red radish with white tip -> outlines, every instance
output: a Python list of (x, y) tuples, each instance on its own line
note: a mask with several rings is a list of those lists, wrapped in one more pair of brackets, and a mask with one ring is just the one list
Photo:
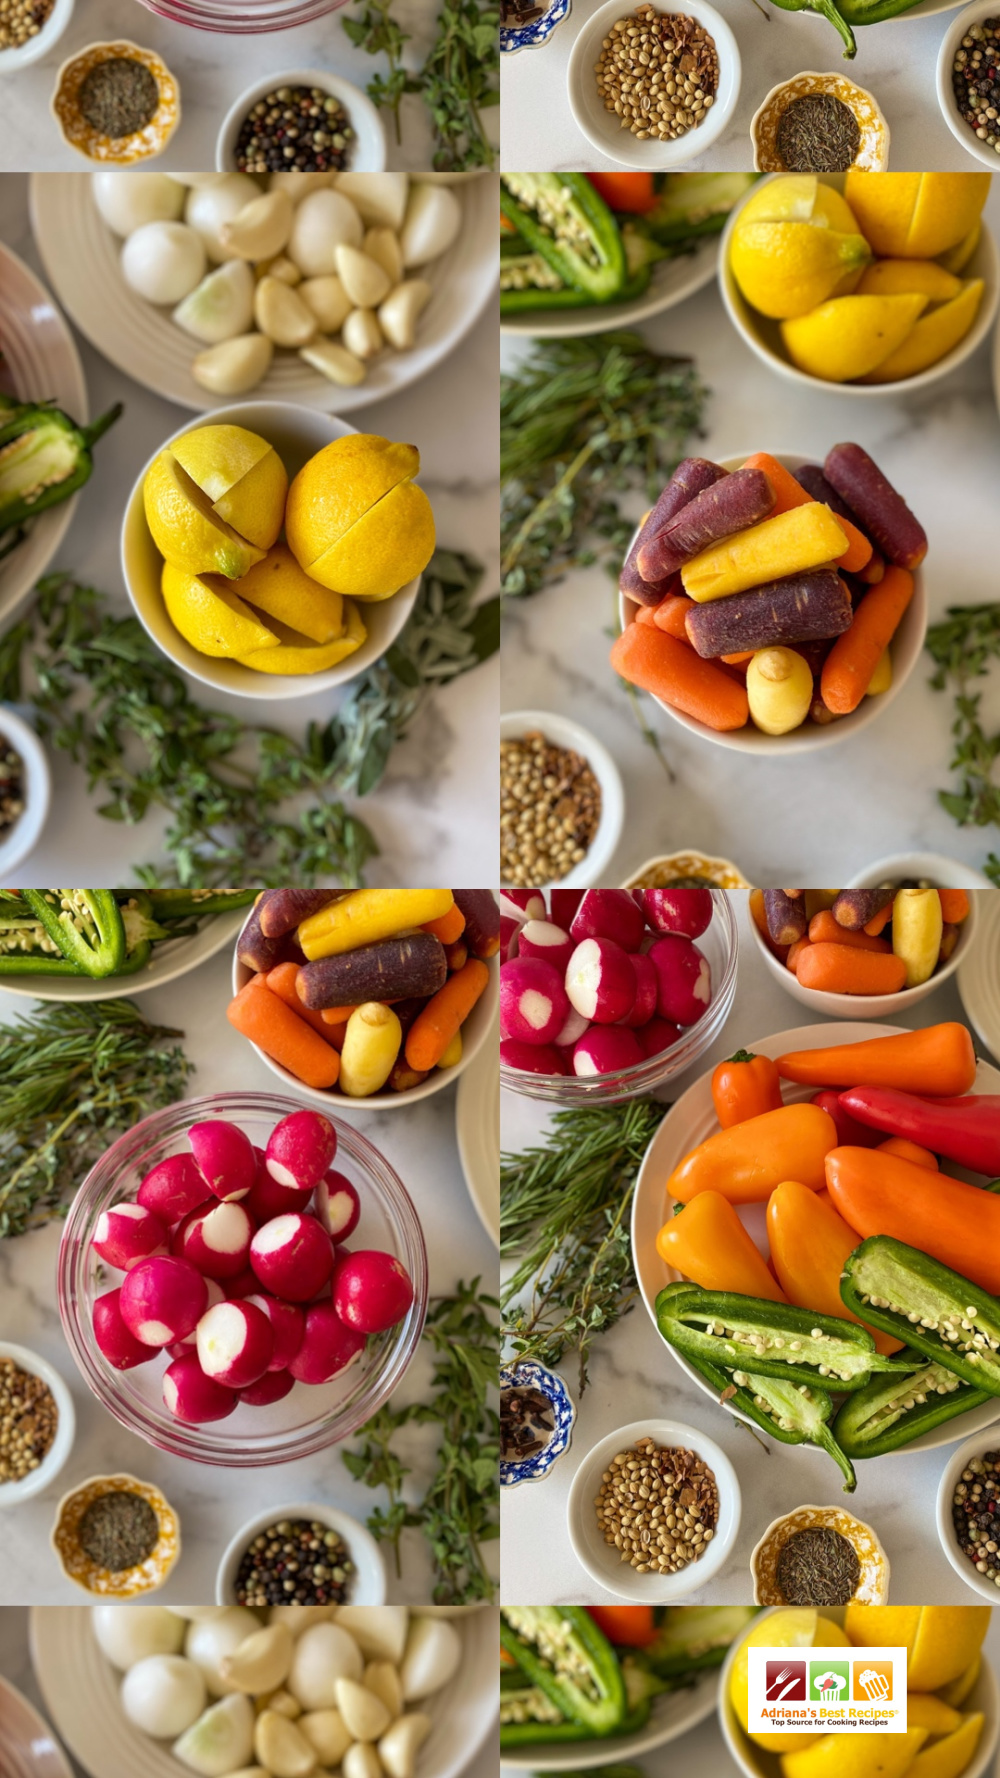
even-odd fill
[(213, 1195), (225, 1202), (238, 1201), (249, 1193), (256, 1175), (256, 1159), (250, 1138), (236, 1125), (226, 1120), (212, 1119), (192, 1125), (188, 1131), (188, 1137), (197, 1165)]
[(270, 1370), (253, 1384), (239, 1391), (239, 1400), (248, 1406), (259, 1407), (267, 1406), (286, 1397), (294, 1387), (295, 1380), (288, 1370)]
[(538, 959), (548, 963), (560, 972), (564, 973), (575, 945), (568, 932), (549, 921), (533, 920), (528, 922), (521, 928), (518, 940), (518, 959)]
[(185, 1338), (196, 1326), (207, 1306), (208, 1290), (205, 1278), (188, 1260), (180, 1257), (159, 1256), (141, 1262), (127, 1274), (120, 1292), (120, 1311), (126, 1326), (136, 1339), (146, 1346), (161, 1347)]
[(593, 1026), (573, 1047), (573, 1067), (575, 1075), (582, 1077), (611, 1073), (636, 1065), (643, 1060), (643, 1053), (635, 1033), (623, 1025), (609, 1026)]
[(682, 887), (678, 888), (648, 888), (635, 892), (646, 921), (653, 930), (663, 933), (674, 933), (694, 940), (706, 931), (712, 920), (713, 906), (711, 891), (706, 888)]
[(236, 1391), (226, 1387), (205, 1375), (196, 1356), (186, 1356), (172, 1362), (164, 1373), (162, 1389), (163, 1399), (168, 1411), (176, 1418), (188, 1424), (201, 1424), (223, 1419), (234, 1411), (240, 1399)]
[(647, 1058), (665, 1051), (679, 1041), (683, 1033), (676, 1024), (654, 1015), (644, 1026), (636, 1030), (635, 1034), (643, 1052)]
[(315, 1297), (329, 1278), (333, 1268), (333, 1247), (329, 1236), (315, 1217), (301, 1213), (291, 1213), (273, 1219), (256, 1232), (250, 1246), (250, 1263), (260, 1282), (269, 1293), (293, 1302), (306, 1302)]
[(628, 891), (619, 889), (593, 889), (585, 892), (570, 926), (570, 934), (577, 944), (588, 938), (611, 939), (627, 952), (637, 952), (642, 942), (645, 926), (643, 915)]
[(156, 1214), (168, 1225), (172, 1225), (203, 1204), (209, 1195), (206, 1181), (191, 1154), (179, 1154), (168, 1157), (157, 1164), (143, 1180), (137, 1195), (138, 1203)]
[(168, 1252), (167, 1227), (157, 1214), (137, 1203), (123, 1202), (102, 1212), (98, 1217), (92, 1243), (94, 1250), (108, 1265), (127, 1272), (142, 1260)]
[(293, 1378), (306, 1384), (317, 1385), (325, 1383), (357, 1361), (364, 1349), (366, 1341), (364, 1333), (346, 1324), (338, 1314), (332, 1302), (326, 1300), (309, 1306), (306, 1312), (304, 1337), (299, 1351), (287, 1367)]
[(268, 1366), (269, 1371), (283, 1370), (300, 1349), (304, 1335), (305, 1319), (304, 1312), (298, 1305), (282, 1301), (259, 1291), (243, 1299), (265, 1315), (271, 1324), (273, 1335), (273, 1351)]
[(587, 1017), (570, 1006), (565, 1022), (553, 1040), (554, 1045), (559, 1048), (570, 1048), (585, 1032), (589, 1027), (591, 1021)]
[(249, 1263), (235, 1278), (225, 1281), (225, 1294), (226, 1300), (240, 1300), (258, 1292), (260, 1288), (260, 1282)]
[[(171, 1343), (167, 1348), (168, 1355), (173, 1359), (197, 1353), (196, 1329), (184, 1339)], [(208, 1301), (206, 1307), (206, 1312), (218, 1303), (226, 1300), (226, 1295), (220, 1283), (213, 1279), (206, 1279), (208, 1291)]]
[(311, 1195), (311, 1189), (302, 1189), (281, 1184), (266, 1171), (264, 1151), (256, 1146), (254, 1150), (257, 1161), (257, 1169), (254, 1185), (243, 1204), (258, 1227), (277, 1215), (305, 1210)]
[(659, 979), (658, 1012), (661, 1017), (685, 1027), (695, 1024), (703, 1015), (711, 1002), (711, 970), (707, 959), (695, 943), (679, 935), (667, 934), (656, 940), (648, 954), (656, 968)]
[(656, 1013), (658, 998), (659, 979), (656, 967), (648, 955), (640, 952), (630, 956), (635, 978), (636, 990), (634, 1003), (624, 1022), (627, 1027), (636, 1028), (646, 1024)]
[(150, 1361), (155, 1355), (154, 1348), (137, 1340), (125, 1323), (120, 1310), (121, 1289), (114, 1289), (95, 1299), (92, 1313), (93, 1329), (97, 1345), (103, 1356), (116, 1370), (124, 1371)]
[(636, 979), (631, 957), (613, 940), (606, 938), (585, 938), (575, 949), (566, 973), (566, 990), (571, 1004), (582, 1015), (601, 1024), (616, 1024), (630, 1013), (636, 997)]
[(274, 1351), (275, 1337), (270, 1317), (248, 1299), (237, 1302), (226, 1301), (207, 1311), (198, 1324), (196, 1332), (198, 1360), (206, 1376), (233, 1389), (241, 1389), (254, 1383), (268, 1370)]
[(535, 959), (518, 958), (500, 966), (500, 1019), (502, 1036), (522, 1042), (550, 1043), (561, 1028), (569, 1011), (569, 1002), (561, 974), (551, 964)]
[(242, 1203), (212, 1201), (208, 1206), (192, 1212), (179, 1226), (173, 1238), (172, 1251), (191, 1263), (207, 1277), (219, 1280), (232, 1280), (247, 1266), (255, 1224)]
[(350, 1327), (363, 1334), (377, 1333), (396, 1325), (408, 1311), (413, 1301), (413, 1286), (406, 1269), (393, 1255), (379, 1250), (362, 1250), (355, 1253), (338, 1272), (333, 1297), (335, 1311)]
[(331, 1169), (316, 1188), (315, 1215), (333, 1241), (337, 1242), (348, 1239), (360, 1220), (361, 1206), (359, 1194), (353, 1184), (340, 1172)]
[(280, 1121), (272, 1132), (265, 1149), (265, 1168), (271, 1178), (281, 1185), (303, 1191), (311, 1191), (321, 1180), (333, 1162), (337, 1146), (336, 1130), (330, 1120), (316, 1111), (304, 1109), (291, 1114)]
[(538, 1045), (521, 1043), (514, 1040), (507, 1040), (500, 1043), (500, 1056), (503, 1063), (520, 1071), (543, 1075), (564, 1075), (571, 1071), (560, 1052), (553, 1045)]
[(521, 921), (502, 915), (500, 923), (500, 943), (499, 956), (502, 963), (517, 954), (517, 937), (521, 927)]
[(554, 888), (549, 893), (550, 909), (551, 920), (568, 931), (586, 891)]
[(533, 919), (545, 919), (547, 915), (544, 893), (538, 889), (502, 889), (499, 894), (500, 915), (511, 918), (520, 924)]

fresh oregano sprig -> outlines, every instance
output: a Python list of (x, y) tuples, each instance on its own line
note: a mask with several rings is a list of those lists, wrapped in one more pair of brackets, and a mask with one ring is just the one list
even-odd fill
[[(949, 607), (945, 619), (928, 629), (925, 645), (937, 665), (929, 683), (937, 690), (950, 690), (955, 704), (951, 729), (954, 745), (949, 767), (961, 777), (959, 790), (937, 792), (940, 804), (960, 826), (1000, 826), (1000, 779), (996, 767), (1000, 756), (1000, 731), (990, 734), (983, 725), (981, 714), (982, 692), (972, 690), (972, 682), (987, 675), (1000, 661), (1000, 601), (975, 605)], [(1000, 887), (1000, 858), (991, 853), (984, 868), (988, 876)]]
[(392, 13), (393, 0), (360, 0), (358, 16), (343, 16), (343, 26), (351, 42), (369, 54), (386, 56), (387, 72), (374, 74), (366, 89), (376, 105), (393, 113), (397, 143), (401, 136), (400, 103), (404, 94), (421, 94), (427, 108), (434, 134), (433, 167), (440, 171), (459, 171), (495, 165), (496, 153), (483, 128), (481, 112), (499, 104), (499, 10), (496, 0), (442, 0), (432, 48), (419, 71), (405, 65), (406, 46), (411, 40)]

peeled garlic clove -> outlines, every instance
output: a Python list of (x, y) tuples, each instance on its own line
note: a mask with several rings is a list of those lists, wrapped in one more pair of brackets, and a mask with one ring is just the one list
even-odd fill
[(339, 1765), (354, 1739), (347, 1728), (339, 1711), (332, 1708), (304, 1714), (297, 1725), (310, 1743), (323, 1767), (332, 1768)]
[(260, 196), (260, 189), (249, 175), (234, 173), (213, 179), (211, 183), (194, 187), (189, 193), (185, 209), (185, 222), (200, 235), (210, 261), (219, 264), (231, 256), (221, 241), (221, 228), (233, 221), (240, 212)]
[(254, 1723), (253, 1708), (248, 1698), (240, 1693), (233, 1693), (211, 1707), (174, 1743), (172, 1750), (175, 1759), (202, 1778), (225, 1778), (240, 1766), (245, 1766), (252, 1756)]
[(299, 350), (299, 356), (308, 364), (338, 386), (347, 387), (355, 386), (364, 381), (367, 373), (364, 364), (344, 347), (331, 340), (318, 339), (310, 345)]
[(462, 207), (450, 188), (417, 182), (412, 188), (401, 235), (401, 244), (404, 266), (419, 266), (439, 257), (452, 245), (461, 230)]
[(295, 1637), (313, 1624), (332, 1620), (334, 1606), (325, 1606), (280, 1605), (269, 1608), (268, 1623), (286, 1623)]
[(249, 333), (223, 342), (198, 355), (192, 363), (192, 375), (200, 385), (216, 395), (235, 395), (245, 393), (257, 386), (267, 373), (273, 356), (273, 343), (263, 333)]
[(317, 1766), (316, 1752), (296, 1724), (276, 1712), (266, 1710), (256, 1721), (253, 1744), (255, 1756), (275, 1778), (308, 1778)]
[(363, 1676), (363, 1684), (382, 1701), (393, 1719), (402, 1714), (403, 1704), (402, 1689), (398, 1671), (393, 1662), (376, 1660), (368, 1663)]
[(283, 1684), (291, 1668), (293, 1649), (293, 1637), (287, 1625), (274, 1624), (249, 1636), (233, 1653), (222, 1660), (220, 1667), (223, 1678), (239, 1691), (249, 1694), (273, 1691)]
[(330, 187), (334, 179), (334, 172), (309, 172), (294, 171), (272, 173), (269, 178), (269, 190), (285, 190), (291, 198), (293, 204), (297, 204), (312, 191)]
[(409, 1622), (409, 1612), (406, 1606), (353, 1606), (346, 1605), (337, 1608), (335, 1622), (354, 1638), (366, 1659), (389, 1661), (398, 1665), (402, 1659), (406, 1645)]
[(297, 1720), (302, 1714), (302, 1706), (287, 1689), (280, 1689), (268, 1695), (255, 1699), (259, 1711), (264, 1708), (273, 1710), (291, 1720)]
[(189, 334), (207, 345), (215, 345), (248, 331), (251, 327), (253, 314), (254, 280), (249, 267), (243, 260), (235, 259), (209, 273), (173, 312), (173, 321)]
[(364, 251), (384, 269), (393, 287), (401, 281), (403, 274), (402, 255), (397, 234), (392, 229), (385, 227), (372, 227), (367, 230), (363, 244)]
[(258, 260), (272, 257), (282, 252), (291, 237), (294, 215), (294, 206), (288, 193), (281, 190), (268, 192), (246, 205), (234, 219), (223, 224), (219, 232), (221, 241), (228, 253), (247, 260)]
[(417, 320), (430, 299), (433, 287), (423, 279), (411, 279), (398, 284), (377, 309), (378, 319), (384, 335), (390, 345), (399, 350), (411, 348), (415, 344)]
[(257, 285), (254, 300), (254, 317), (261, 332), (277, 345), (297, 349), (309, 343), (317, 331), (314, 314), (294, 290), (280, 280), (269, 276), (265, 278)]
[(388, 1778), (414, 1778), (417, 1753), (431, 1731), (432, 1723), (429, 1717), (421, 1713), (412, 1713), (399, 1717), (378, 1741), (378, 1754)]
[(411, 1624), (401, 1669), (401, 1677), (404, 1699), (408, 1701), (423, 1698), (437, 1691), (451, 1679), (459, 1667), (462, 1651), (461, 1639), (451, 1623), (446, 1620), (418, 1617)]
[(345, 290), (354, 305), (359, 308), (375, 308), (388, 294), (391, 287), (389, 277), (380, 265), (359, 249), (341, 243), (335, 250), (336, 269)]
[(366, 224), (384, 225), (396, 230), (400, 228), (405, 214), (409, 184), (408, 174), (402, 173), (357, 173), (345, 172), (336, 176), (335, 188), (353, 203)]
[(348, 351), (363, 361), (373, 358), (381, 349), (383, 342), (380, 326), (374, 312), (366, 309), (356, 309), (347, 317), (342, 329), (342, 341)]
[(380, 1760), (375, 1748), (371, 1743), (354, 1743), (344, 1755), (341, 1764), (342, 1778), (382, 1778), (382, 1769)]
[(352, 203), (337, 191), (321, 189), (309, 193), (298, 206), (288, 248), (290, 256), (308, 278), (335, 272), (335, 247), (341, 243), (360, 247), (363, 236), (361, 219)]
[(354, 306), (338, 276), (331, 274), (326, 276), (305, 280), (298, 288), (298, 293), (315, 316), (318, 327), (325, 333), (337, 333)]
[(388, 1728), (391, 1720), (390, 1712), (380, 1698), (363, 1685), (349, 1679), (342, 1678), (337, 1680), (335, 1689), (337, 1706), (345, 1724), (356, 1741), (375, 1742)]
[(255, 268), (258, 279), (267, 276), (275, 277), (290, 287), (296, 287), (302, 282), (302, 275), (299, 269), (287, 255), (281, 254), (274, 258), (259, 262)]

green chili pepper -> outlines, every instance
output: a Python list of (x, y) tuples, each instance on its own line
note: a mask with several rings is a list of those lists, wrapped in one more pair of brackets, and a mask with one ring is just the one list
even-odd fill
[(64, 957), (42, 923), (27, 908), (23, 897), (3, 897), (0, 909), (0, 975), (83, 975), (83, 971)]
[(582, 173), (506, 173), (501, 183), (501, 209), (533, 252), (539, 254), (567, 287), (582, 291), (593, 303), (617, 299), (628, 278), (624, 247), (616, 218)]
[(909, 11), (919, 0), (837, 0), (840, 13), (849, 26), (860, 27), (880, 23)]
[(856, 1476), (850, 1458), (841, 1448), (828, 1424), (833, 1411), (832, 1399), (824, 1391), (763, 1375), (747, 1374), (745, 1383), (737, 1384), (727, 1372), (707, 1361), (696, 1360), (688, 1356), (688, 1362), (718, 1393), (720, 1401), (738, 1415), (753, 1422), (779, 1442), (792, 1445), (811, 1444), (828, 1452), (845, 1477), (844, 1492), (853, 1492), (856, 1487)]
[(95, 444), (118, 418), (123, 410), (119, 402), (90, 426), (80, 427), (63, 411), (50, 403), (22, 403), (0, 396), (0, 535), (12, 530), (16, 532), (39, 513), (67, 499), (88, 481), (93, 468), (92, 451)]
[[(789, 12), (813, 12), (827, 19), (835, 28), (845, 44), (844, 59), (853, 59), (857, 51), (856, 41), (848, 17), (850, 10), (848, 0), (773, 0), (780, 9)], [(917, 0), (904, 0), (903, 4), (895, 4), (895, 11), (903, 11)]]
[(113, 890), (63, 889), (54, 890), (24, 889), (24, 897), (32, 911), (66, 959), (92, 978), (102, 979), (120, 972), (126, 957), (125, 927)]
[(755, 1616), (758, 1608), (751, 1606), (727, 1607), (685, 1607), (680, 1610), (657, 1608), (663, 1619), (658, 1625), (655, 1641), (642, 1649), (640, 1659), (655, 1672), (673, 1685), (694, 1673), (721, 1665), (733, 1641), (743, 1633)]
[(988, 1393), (963, 1382), (953, 1371), (929, 1359), (913, 1346), (898, 1356), (912, 1367), (906, 1379), (881, 1377), (843, 1402), (831, 1429), (842, 1448), (854, 1459), (874, 1457), (903, 1447), (933, 1428), (992, 1399)]
[(566, 1720), (580, 1724), (593, 1737), (616, 1732), (628, 1711), (623, 1672), (613, 1648), (586, 1611), (579, 1607), (505, 1607), (501, 1613), (500, 1642), (524, 1672), (531, 1685), (539, 1688)]
[(976, 1285), (923, 1252), (887, 1236), (874, 1236), (862, 1242), (848, 1257), (841, 1280), (841, 1295), (847, 1307), (874, 1326), (900, 1339), (953, 1372), (973, 1388), (1000, 1397), (1000, 1301)]
[(149, 893), (151, 917), (157, 921), (190, 919), (205, 916), (214, 916), (250, 905), (255, 899), (257, 892), (254, 888), (224, 890), (175, 888), (161, 889), (154, 888)]
[(872, 1371), (897, 1370), (896, 1362), (876, 1353), (872, 1334), (856, 1323), (787, 1305), (727, 1292), (709, 1291), (681, 1281), (666, 1287), (656, 1298), (656, 1318), (661, 1336), (687, 1358), (705, 1360), (732, 1373), (734, 1382), (742, 1385), (744, 1373), (776, 1377), (838, 1393), (864, 1387)]

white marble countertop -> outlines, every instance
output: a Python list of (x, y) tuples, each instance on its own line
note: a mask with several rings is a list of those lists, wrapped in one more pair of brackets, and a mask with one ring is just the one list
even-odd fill
[[(212, 1601), (217, 1566), (225, 1546), (243, 1523), (273, 1503), (313, 1500), (337, 1505), (363, 1520), (382, 1496), (349, 1478), (336, 1449), (283, 1466), (232, 1472), (168, 1456), (121, 1427), (89, 1392), (65, 1345), (56, 1302), (55, 1271), (61, 1224), (53, 1223), (40, 1231), (0, 1244), (0, 1336), (26, 1345), (53, 1361), (71, 1388), (78, 1417), (76, 1443), (63, 1472), (43, 1494), (0, 1515), (0, 1603), (80, 1603), (80, 1591), (63, 1576), (47, 1542), (60, 1494), (93, 1473), (124, 1469), (158, 1484), (181, 1516), (183, 1538), (182, 1558), (157, 1599), (165, 1603)], [(429, 1256), (431, 1294), (449, 1291), (458, 1280), (482, 1275), (485, 1288), (496, 1277), (497, 1255), (477, 1216), (465, 1186), (455, 1138), (455, 1087), (450, 1087), (404, 1111), (351, 1113), (352, 1119), (399, 1171), (421, 1217)], [(230, 1089), (274, 1090), (274, 1077), (226, 1022), (232, 960), (226, 949), (192, 973), (139, 996), (138, 1003), (148, 1020), (186, 1031), (184, 1048), (196, 1065), (187, 1096)], [(389, 1573), (389, 1598), (403, 1603), (427, 1600), (429, 1568), (420, 1532), (406, 1531), (403, 1577)], [(418, 1430), (411, 1441), (415, 1487), (429, 1479), (433, 1437)], [(429, 1367), (422, 1352), (414, 1361), (396, 1399), (416, 1400), (429, 1379)], [(34, 1003), (0, 991), (0, 1022), (9, 1023)]]
[[(547, 1603), (609, 1603), (615, 1596), (593, 1583), (575, 1558), (565, 1530), (566, 1500), (573, 1475), (589, 1449), (614, 1430), (651, 1414), (677, 1419), (707, 1434), (723, 1448), (737, 1470), (742, 1492), (742, 1523), (733, 1551), (720, 1574), (687, 1597), (686, 1604), (745, 1603), (752, 1597), (749, 1555), (770, 1520), (804, 1502), (844, 1504), (839, 1473), (827, 1455), (807, 1446), (762, 1445), (738, 1426), (674, 1363), (641, 1303), (592, 1348), (589, 1385), (579, 1400), (574, 1358), (560, 1366), (579, 1408), (571, 1448), (542, 1482), (504, 1490), (501, 1505), (502, 1537), (501, 1596), (504, 1601)], [(849, 1508), (878, 1532), (892, 1565), (891, 1602), (974, 1604), (976, 1595), (963, 1585), (939, 1548), (934, 1519), (936, 1489), (948, 1453), (939, 1450), (858, 1463), (858, 1487)], [(771, 1034), (815, 1021), (772, 978), (755, 950), (743, 900), (738, 985), (733, 1009), (723, 1032), (703, 1057), (658, 1097), (673, 1100), (720, 1059)], [(502, 1149), (518, 1149), (536, 1140), (545, 1125), (545, 1109), (529, 1099), (506, 1091), (501, 1100)], [(914, 1026), (963, 1016), (957, 992), (951, 980), (897, 1022)], [(955, 1443), (964, 1437), (956, 1420)]]
[[(832, 25), (812, 13), (786, 14), (773, 4), (758, 7), (753, 0), (712, 0), (736, 36), (742, 65), (741, 90), (734, 113), (721, 138), (702, 154), (692, 142), (692, 158), (684, 164), (695, 170), (752, 168), (751, 118), (773, 86), (805, 70), (840, 72), (875, 96), (891, 130), (890, 165), (893, 170), (955, 169), (970, 172), (978, 164), (951, 133), (939, 109), (935, 86), (937, 56), (954, 13), (904, 17), (856, 30), (858, 50), (854, 61), (842, 60), (842, 41)], [(622, 165), (593, 147), (574, 121), (565, 89), (569, 54), (580, 27), (604, 0), (573, 0), (571, 11), (543, 46), (503, 57), (501, 85), (502, 166), (522, 170), (612, 170)]]
[[(382, 852), (366, 872), (372, 883), (419, 883), (442, 878), (463, 883), (492, 880), (496, 872), (498, 816), (494, 759), (500, 663), (494, 659), (435, 694), (394, 754), (377, 792), (353, 804), (375, 833)], [(468, 552), (486, 564), (485, 592), (494, 590), (497, 570), (497, 367), (495, 318), (486, 311), (452, 355), (429, 377), (359, 412), (354, 423), (368, 430), (418, 442), (422, 459), (422, 482), (434, 504), (440, 541)], [(186, 411), (136, 385), (76, 334), (84, 366), (92, 416), (122, 398), (126, 414), (100, 445), (94, 472), (54, 566), (110, 594), (116, 611), (129, 610), (118, 562), (121, 513), (139, 467), (184, 420)], [(70, 856), (76, 884), (128, 883), (135, 865), (157, 861), (164, 822), (155, 813), (133, 828), (98, 818), (81, 773), (60, 753), (52, 753), (55, 795), (46, 833), (13, 885), (64, 878)], [(210, 706), (302, 736), (309, 721), (326, 720), (349, 688), (295, 700), (284, 708), (272, 701), (231, 697), (190, 681), (195, 696)], [(0, 239), (44, 275), (29, 233), (26, 178), (0, 175)], [(0, 82), (0, 130), (6, 87)]]
[[(641, 702), (670, 766), (670, 777), (642, 737), (621, 684), (608, 665), (609, 636), (617, 632), (617, 595), (603, 567), (575, 573), (528, 599), (505, 602), (502, 707), (554, 711), (584, 723), (608, 746), (623, 774), (626, 798), (625, 831), (603, 880), (620, 883), (651, 855), (690, 848), (733, 858), (751, 882), (840, 882), (885, 854), (914, 848), (937, 851), (979, 868), (1000, 839), (996, 829), (958, 828), (935, 801), (938, 789), (949, 789), (951, 698), (928, 689), (931, 660), (925, 653), (891, 707), (860, 735), (818, 752), (788, 757), (738, 754), (691, 735), (645, 697)], [(985, 346), (952, 375), (913, 394), (869, 400), (809, 390), (771, 373), (750, 351), (727, 318), (713, 283), (683, 303), (639, 326), (654, 349), (691, 355), (710, 390), (704, 438), (691, 447), (709, 457), (766, 449), (822, 457), (834, 442), (854, 438), (869, 450), (924, 523), (931, 543), (925, 570), (932, 623), (951, 605), (997, 598), (998, 584), (993, 518), (1000, 465), (1000, 432)], [(502, 340), (501, 366), (511, 369), (527, 346), (509, 335)], [(1000, 185), (990, 195), (987, 214), (995, 233), (1000, 232)], [(984, 716), (995, 723), (1000, 707), (996, 684), (984, 697)], [(637, 495), (631, 508), (637, 518), (644, 506)]]

